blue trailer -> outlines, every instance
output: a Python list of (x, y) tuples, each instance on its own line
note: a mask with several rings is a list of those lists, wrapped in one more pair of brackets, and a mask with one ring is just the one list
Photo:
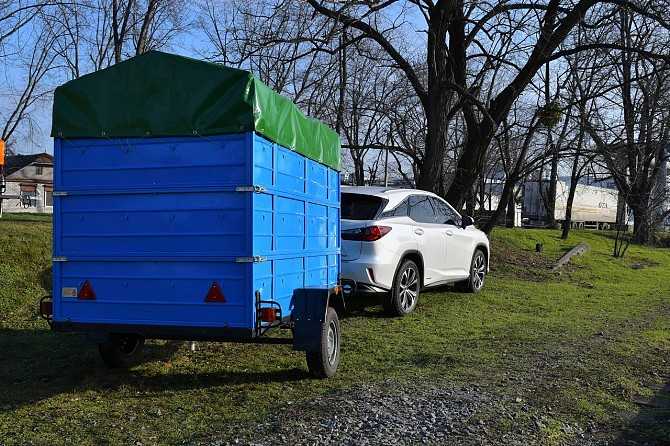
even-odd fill
[[(98, 344), (102, 359), (112, 367), (129, 367), (136, 362), (146, 338), (246, 342), (289, 343), (297, 350), (306, 351), (309, 372), (327, 378), (335, 374), (340, 354), (340, 328), (336, 310), (345, 306), (339, 288), (340, 250), (339, 136), (323, 125), (302, 115), (292, 103), (268, 89), (250, 73), (159, 52), (151, 52), (61, 86), (55, 94), (53, 133), (54, 143), (53, 295), (43, 299), (40, 310), (54, 331), (84, 331), (88, 340)], [(265, 336), (269, 331), (290, 328), (293, 337)]]

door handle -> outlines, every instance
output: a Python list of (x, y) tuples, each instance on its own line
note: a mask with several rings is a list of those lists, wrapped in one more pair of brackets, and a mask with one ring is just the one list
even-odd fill
[(423, 235), (424, 233), (424, 232), (421, 228), (417, 228), (414, 230), (415, 234), (419, 235)]
[(453, 231), (451, 230), (447, 230), (446, 233), (447, 236), (453, 236)]

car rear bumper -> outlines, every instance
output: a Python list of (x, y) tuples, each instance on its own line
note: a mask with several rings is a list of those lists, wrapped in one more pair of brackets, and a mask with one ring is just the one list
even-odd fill
[(386, 293), (391, 289), (394, 275), (397, 267), (397, 262), (385, 263), (365, 263), (358, 260), (359, 261), (341, 263), (341, 276), (344, 282), (351, 282), (355, 283), (355, 294), (370, 293)]
[(343, 294), (348, 297), (352, 296), (385, 294), (390, 290), (388, 289), (361, 282), (357, 282), (353, 280), (347, 279), (341, 279)]

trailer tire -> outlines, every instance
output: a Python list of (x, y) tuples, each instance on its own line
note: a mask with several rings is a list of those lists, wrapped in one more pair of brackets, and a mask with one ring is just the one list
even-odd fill
[(112, 368), (128, 368), (137, 363), (142, 352), (145, 340), (142, 336), (136, 334), (122, 333), (110, 333), (108, 341), (109, 342), (98, 344), (100, 356), (107, 365)]
[(327, 307), (325, 318), (321, 332), (320, 351), (316, 352), (306, 352), (306, 358), (308, 369), (311, 375), (320, 378), (331, 378), (336, 372), (340, 357), (340, 326), (337, 314), (333, 307)]

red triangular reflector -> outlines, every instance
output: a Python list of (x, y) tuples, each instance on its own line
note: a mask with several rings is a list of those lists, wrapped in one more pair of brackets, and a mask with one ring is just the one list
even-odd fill
[(216, 282), (213, 283), (205, 299), (205, 302), (226, 302), (226, 299), (222, 291)]
[(86, 280), (83, 285), (79, 293), (78, 294), (77, 298), (81, 300), (95, 300), (96, 296), (93, 290), (91, 285), (88, 280)]

